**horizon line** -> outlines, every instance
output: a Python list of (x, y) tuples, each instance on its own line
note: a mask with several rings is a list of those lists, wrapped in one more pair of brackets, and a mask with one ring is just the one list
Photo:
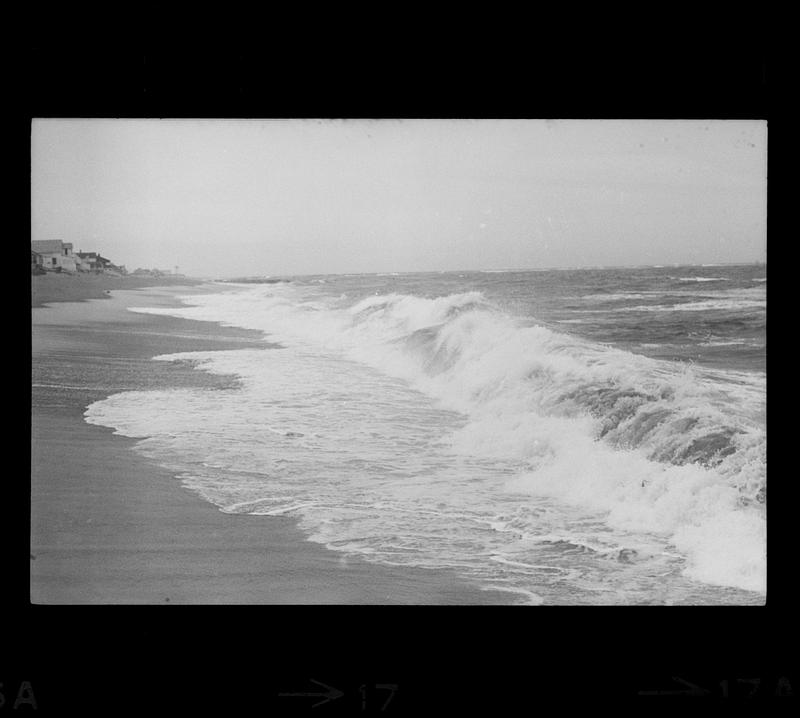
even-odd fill
[(705, 263), (687, 263), (683, 262), (658, 264), (604, 265), (534, 267), (479, 268), (481, 269), (411, 270), (396, 271), (390, 270), (347, 272), (321, 272), (250, 274), (220, 275), (184, 275), (187, 277), (201, 279), (215, 279), (297, 277), (326, 276), (361, 276), (423, 274), (445, 274), (461, 272), (465, 273), (551, 271), (651, 268), (690, 267), (754, 266), (766, 266), (766, 261), (756, 260), (748, 261)]

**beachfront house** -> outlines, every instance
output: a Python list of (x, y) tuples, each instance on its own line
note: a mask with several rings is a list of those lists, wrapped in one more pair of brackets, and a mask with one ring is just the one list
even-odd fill
[(88, 252), (78, 251), (77, 256), (79, 263), (79, 269), (82, 271), (88, 271), (101, 272), (115, 267), (110, 260), (101, 256), (98, 252)]
[(32, 258), (33, 263), (33, 255), (36, 254), (41, 258), (40, 266), (49, 271), (76, 271), (77, 267), (75, 255), (73, 253), (73, 244), (65, 242), (61, 240), (35, 240), (31, 242)]
[(86, 252), (80, 251), (76, 254), (78, 262), (78, 267), (80, 271), (94, 271), (98, 269), (98, 253), (94, 252)]
[(115, 276), (119, 276), (127, 274), (127, 271), (124, 265), (116, 265), (106, 259), (101, 257), (103, 264), (103, 272)]
[(115, 265), (108, 259), (104, 257), (98, 252), (87, 252), (79, 251), (76, 255), (79, 271), (101, 273), (105, 273), (117, 276), (128, 274), (124, 265)]

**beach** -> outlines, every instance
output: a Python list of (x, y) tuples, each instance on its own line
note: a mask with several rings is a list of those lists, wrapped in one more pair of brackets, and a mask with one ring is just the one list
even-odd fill
[(103, 273), (78, 273), (74, 274), (49, 272), (42, 275), (31, 275), (31, 307), (41, 307), (50, 302), (80, 301), (107, 297), (111, 290), (140, 288), (153, 286), (192, 285), (199, 284), (202, 280), (170, 276), (156, 277), (144, 275), (125, 275), (119, 276)]
[[(224, 513), (182, 485), (178, 478), (151, 459), (133, 450), (137, 440), (113, 434), (111, 429), (84, 422), (86, 406), (117, 392), (187, 387), (213, 390), (235, 387), (237, 378), (200, 372), (187, 363), (151, 361), (153, 356), (169, 353), (269, 347), (259, 332), (173, 317), (131, 313), (130, 305), (162, 306), (177, 305), (175, 279), (169, 289), (125, 289), (124, 278), (44, 276), (32, 278), (31, 531), (31, 603), (40, 604), (498, 604), (514, 602), (510, 593), (482, 590), (448, 571), (382, 566), (347, 557), (307, 540), (292, 517)], [(199, 291), (187, 281), (181, 292)]]

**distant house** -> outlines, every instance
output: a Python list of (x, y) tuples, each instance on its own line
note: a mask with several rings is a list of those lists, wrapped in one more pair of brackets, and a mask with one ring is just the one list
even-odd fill
[(75, 254), (76, 260), (77, 270), (81, 272), (88, 272), (94, 270), (94, 262), (86, 255), (90, 254), (80, 251)]
[(100, 269), (97, 252), (87, 252), (79, 251), (76, 256), (77, 256), (79, 263), (79, 268), (83, 271), (94, 271)]
[(76, 254), (79, 264), (79, 270), (84, 271), (104, 272), (108, 270), (120, 272), (120, 268), (115, 266), (110, 260), (104, 257), (99, 252), (86, 252), (80, 251)]
[(107, 260), (104, 261), (108, 263), (106, 263), (103, 268), (103, 272), (112, 275), (117, 276), (121, 276), (127, 274), (127, 271), (124, 265), (116, 265)]
[(33, 263), (33, 254), (37, 254), (41, 259), (40, 266), (49, 271), (76, 271), (77, 266), (76, 262), (76, 258), (73, 253), (73, 244), (64, 242), (61, 240), (36, 240), (31, 242), (32, 260)]

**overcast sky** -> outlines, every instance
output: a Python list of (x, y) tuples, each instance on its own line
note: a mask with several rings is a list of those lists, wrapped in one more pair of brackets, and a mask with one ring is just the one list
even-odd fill
[(95, 251), (128, 268), (174, 268), (189, 275), (218, 277), (294, 274), (766, 261), (766, 123), (761, 121), (321, 120), (34, 120), (32, 128), (32, 239), (62, 239), (85, 251)]

